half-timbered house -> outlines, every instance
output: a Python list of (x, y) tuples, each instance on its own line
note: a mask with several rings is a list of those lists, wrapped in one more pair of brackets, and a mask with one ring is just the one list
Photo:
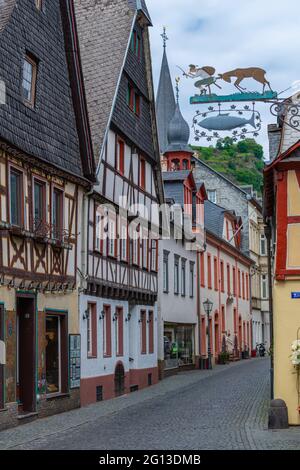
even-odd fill
[(117, 0), (108, 2), (75, 1), (76, 20), (94, 152), (97, 163), (97, 174), (98, 182), (88, 200), (85, 209), (88, 220), (86, 239), (86, 255), (82, 268), (82, 280), (84, 293), (81, 297), (82, 368), (81, 391), (81, 403), (86, 404), (109, 398), (153, 384), (158, 380), (157, 363), (157, 307), (158, 233), (159, 217), (157, 204), (163, 199), (153, 93), (150, 50), (148, 29), (151, 24), (145, 1)]
[[(288, 409), (289, 425), (300, 425), (300, 377), (299, 360), (300, 328), (299, 312), (300, 270), (299, 240), (300, 234), (300, 149), (299, 130), (293, 127), (293, 109), (291, 105), (280, 118), (277, 124), (269, 125), (270, 161), (264, 171), (264, 213), (267, 226), (266, 232), (268, 249), (267, 250), (270, 259), (269, 276), (269, 285), (272, 302), (272, 332), (273, 336), (272, 365), (272, 388), (273, 398), (284, 400)], [(298, 92), (289, 100), (299, 107), (300, 96)]]
[(81, 209), (84, 192), (90, 189), (94, 176), (92, 149), (89, 145), (89, 135), (78, 55), (76, 51), (76, 32), (71, 21), (67, 2), (24, 0), (10, 0), (0, 5), (0, 78), (6, 89), (5, 103), (0, 105), (0, 337), (5, 346), (4, 363), (0, 367), (0, 429), (38, 416), (43, 416), (80, 406), (80, 342), (78, 316), (77, 267), (80, 255)]

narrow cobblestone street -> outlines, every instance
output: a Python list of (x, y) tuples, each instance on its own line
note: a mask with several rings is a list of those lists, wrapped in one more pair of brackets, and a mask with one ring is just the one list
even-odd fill
[(127, 449), (163, 449), (167, 450), (186, 449), (300, 449), (300, 428), (294, 428), (284, 431), (271, 432), (267, 430), (267, 415), (269, 395), (269, 359), (255, 359), (224, 366), (218, 366), (212, 371), (198, 371), (183, 373), (165, 380), (158, 385), (133, 394), (78, 410), (41, 420), (0, 433), (0, 449), (96, 449), (100, 450)]

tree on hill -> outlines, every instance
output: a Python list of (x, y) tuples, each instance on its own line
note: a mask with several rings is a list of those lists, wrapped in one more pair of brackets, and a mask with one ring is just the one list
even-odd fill
[(262, 173), (264, 166), (264, 158), (263, 147), (253, 139), (248, 138), (235, 143), (231, 137), (226, 137), (223, 139), (219, 139), (214, 147), (200, 147), (196, 146), (192, 148), (198, 153), (199, 158), (203, 160), (214, 169), (219, 172), (238, 185), (250, 184), (260, 194), (263, 181)]

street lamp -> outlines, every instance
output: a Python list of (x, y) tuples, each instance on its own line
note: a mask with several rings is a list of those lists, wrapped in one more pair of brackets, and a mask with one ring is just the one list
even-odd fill
[(203, 304), (204, 310), (207, 315), (208, 327), (208, 369), (212, 369), (211, 354), (211, 347), (210, 328), (210, 315), (212, 311), (213, 307), (213, 302), (208, 299), (207, 300), (203, 302)]

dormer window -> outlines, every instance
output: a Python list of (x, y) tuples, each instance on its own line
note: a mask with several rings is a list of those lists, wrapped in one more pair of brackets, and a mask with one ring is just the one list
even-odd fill
[(141, 55), (141, 39), (137, 31), (133, 31), (131, 41), (131, 49), (134, 54), (140, 59)]
[(22, 92), (24, 103), (34, 108), (35, 102), (36, 89), (37, 69), (37, 61), (31, 55), (27, 54), (24, 59), (23, 66), (22, 90)]
[(127, 97), (127, 104), (134, 113), (138, 116), (140, 115), (140, 96), (136, 91), (133, 86), (129, 83), (128, 82)]
[(217, 197), (216, 190), (207, 190), (207, 194), (208, 200), (214, 203), (215, 205), (217, 202)]

